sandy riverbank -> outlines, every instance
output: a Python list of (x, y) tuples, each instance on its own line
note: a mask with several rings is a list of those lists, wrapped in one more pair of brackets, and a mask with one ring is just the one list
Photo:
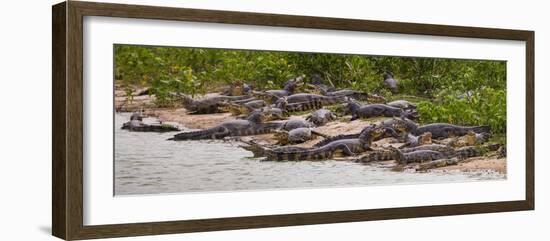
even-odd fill
[[(125, 96), (124, 91), (118, 90), (115, 93), (115, 107), (117, 111), (128, 112), (143, 110), (145, 115), (155, 117), (164, 122), (172, 122), (177, 123), (181, 127), (189, 129), (203, 129), (212, 127), (225, 121), (235, 119), (230, 113), (225, 113), (194, 115), (188, 114), (186, 109), (182, 107), (164, 108), (157, 108), (154, 103), (155, 97), (146, 95), (135, 96), (129, 101)], [(506, 174), (506, 158), (497, 159), (493, 157), (477, 157), (461, 161), (458, 165), (436, 168), (429, 171), (481, 171), (488, 170)], [(331, 122), (324, 126), (316, 128), (316, 130), (327, 135), (333, 136), (343, 134), (347, 134), (358, 133), (364, 126), (378, 121), (355, 120), (351, 122), (344, 118), (341, 120)], [(262, 143), (275, 144), (272, 134), (261, 135), (245, 137), (242, 139), (253, 140)], [(299, 145), (303, 147), (309, 147), (322, 140), (322, 137)], [(392, 145), (388, 139), (384, 139), (374, 144), (380, 147)], [(381, 163), (386, 166), (391, 166), (391, 162)], [(292, 118), (306, 117), (304, 116), (293, 116)]]

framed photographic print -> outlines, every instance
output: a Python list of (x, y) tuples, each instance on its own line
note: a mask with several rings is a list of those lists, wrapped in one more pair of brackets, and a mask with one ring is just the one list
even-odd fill
[(530, 31), (286, 15), (68, 1), (53, 6), (53, 181), (53, 235), (68, 240), (330, 223), (527, 210), (534, 210), (534, 32)]

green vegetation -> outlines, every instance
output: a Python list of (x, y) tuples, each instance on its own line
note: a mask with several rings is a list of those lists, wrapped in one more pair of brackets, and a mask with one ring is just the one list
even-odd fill
[[(306, 74), (306, 81), (311, 81), (312, 76), (319, 75), (330, 85), (340, 88), (348, 88), (381, 94), (389, 99), (413, 99), (417, 104), (422, 123), (443, 122), (467, 125), (490, 125), (494, 132), (502, 134), (506, 132), (506, 62), (500, 61), (464, 60), (429, 58), (391, 57), (332, 54), (258, 51), (137, 46), (124, 45), (115, 45), (115, 75), (116, 83), (124, 88), (129, 95), (137, 87), (150, 87), (150, 94), (156, 94), (158, 105), (169, 105), (172, 100), (168, 92), (180, 92), (193, 95), (216, 91), (235, 81), (241, 81), (250, 85), (257, 89), (280, 89), (287, 80), (302, 74)], [(383, 71), (390, 71), (399, 82), (399, 92), (394, 96), (384, 88), (382, 78)]]

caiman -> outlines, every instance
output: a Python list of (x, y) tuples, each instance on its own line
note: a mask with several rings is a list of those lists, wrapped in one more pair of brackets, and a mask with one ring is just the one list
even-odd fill
[(323, 108), (323, 105), (321, 101), (317, 99), (311, 101), (303, 102), (292, 103), (290, 104), (287, 102), (286, 97), (282, 97), (275, 102), (274, 106), (283, 110), (288, 113), (299, 112), (311, 110), (315, 110)]
[(147, 124), (134, 120), (132, 120), (132, 121), (124, 123), (121, 129), (126, 129), (130, 131), (139, 132), (166, 132), (179, 131), (181, 130), (177, 127), (172, 125), (164, 124)]
[(331, 121), (335, 120), (336, 119), (336, 115), (331, 112), (330, 110), (324, 109), (319, 109), (306, 117), (306, 120), (311, 122), (317, 126), (322, 126), (326, 124)]
[(393, 127), (397, 125), (404, 128), (403, 131), (405, 133), (409, 133), (416, 130), (418, 126), (419, 125), (415, 122), (407, 118), (403, 117), (395, 118), (397, 117), (392, 117), (381, 122), (380, 125), (382, 126), (389, 127)]
[(300, 82), (305, 78), (304, 74), (293, 79), (288, 80), (284, 85), (283, 89), (281, 90), (277, 90), (255, 91), (251, 91), (252, 95), (269, 103), (273, 103), (274, 102), (278, 99), (284, 96), (288, 96), (294, 94), (299, 82)]
[(357, 103), (352, 101), (348, 101), (346, 105), (346, 114), (351, 114), (352, 116), (351, 121), (361, 118), (384, 117), (400, 117), (400, 116), (408, 118), (416, 118), (418, 114), (414, 111), (405, 110), (387, 105), (383, 104), (370, 104), (362, 106)]
[(186, 95), (177, 93), (176, 96), (181, 99), (184, 107), (188, 111), (192, 114), (204, 114), (219, 113), (223, 111), (219, 109), (223, 102), (229, 102), (249, 98), (249, 96), (218, 96), (203, 98), (205, 99), (196, 100)]
[(441, 159), (420, 164), (414, 169), (419, 172), (424, 172), (430, 169), (439, 168), (458, 164), (459, 160), (458, 158), (444, 158), (446, 159)]
[(280, 145), (297, 144), (305, 142), (313, 139), (318, 136), (326, 137), (327, 136), (323, 134), (310, 128), (300, 127), (301, 128), (296, 128), (289, 131), (281, 130), (276, 131), (274, 137), (277, 141), (277, 143), (276, 144)]
[[(460, 160), (472, 157), (483, 155), (484, 151), (482, 147), (466, 147), (455, 149), (445, 145), (431, 144), (433, 145), (426, 145), (413, 148), (398, 149), (391, 147), (388, 149), (376, 150), (369, 152), (354, 161), (365, 163), (370, 162), (394, 160), (398, 161), (400, 164), (404, 164), (420, 162), (430, 162), (436, 160), (440, 160), (453, 159)], [(433, 163), (431, 164), (437, 165), (437, 163)]]
[(311, 102), (318, 101), (324, 106), (333, 105), (343, 103), (348, 99), (344, 96), (326, 96), (314, 94), (303, 93), (299, 93), (297, 94), (290, 95), (285, 98), (285, 99), (288, 104), (299, 103)]
[(280, 123), (281, 125), (281, 129), (286, 131), (290, 131), (297, 128), (310, 128), (314, 127), (312, 123), (311, 123), (306, 120), (299, 118), (292, 118), (290, 119)]
[(396, 118), (397, 117), (393, 117), (388, 119), (387, 119), (378, 124), (381, 125), (379, 126), (394, 128), (397, 132), (398, 130), (401, 137), (397, 138), (399, 142), (414, 142), (414, 140), (408, 135), (418, 127), (417, 123), (407, 118), (402, 117)]
[(139, 132), (164, 132), (179, 131), (179, 128), (175, 126), (166, 124), (146, 124), (142, 122), (142, 118), (141, 114), (137, 113), (133, 113), (130, 118), (130, 122), (123, 123), (121, 129), (125, 129), (130, 131)]
[(240, 145), (238, 146), (242, 148), (253, 153), (255, 159), (256, 158), (261, 157), (265, 157), (267, 151), (277, 151), (281, 152), (284, 151), (288, 152), (295, 151), (301, 151), (310, 150), (311, 148), (302, 147), (294, 146), (285, 146), (279, 147), (281, 146), (265, 145), (261, 145), (253, 141), (246, 141), (241, 139), (238, 141), (240, 141), (246, 144), (247, 145)]
[(386, 104), (389, 105), (393, 107), (404, 109), (416, 109), (417, 107), (416, 105), (408, 101), (404, 100), (397, 100), (393, 101)]
[(235, 115), (248, 114), (267, 105), (264, 100), (253, 100), (240, 104), (238, 104), (234, 102), (224, 102), (220, 103), (218, 108), (222, 111), (225, 112), (229, 112), (233, 114), (231, 115)]
[(459, 147), (470, 146), (479, 145), (484, 143), (489, 139), (490, 135), (490, 133), (476, 133), (473, 131), (468, 131), (466, 135), (463, 136), (453, 137), (441, 140), (436, 142), (440, 144), (443, 144), (455, 147)]
[(225, 90), (220, 94), (230, 96), (236, 96), (247, 95), (252, 90), (251, 86), (250, 86), (245, 83), (240, 82), (242, 81), (235, 81), (229, 85), (226, 90)]
[(417, 135), (427, 132), (432, 132), (432, 139), (442, 139), (451, 137), (462, 136), (466, 135), (470, 131), (480, 134), (481, 133), (490, 133), (492, 129), (488, 126), (475, 126), (471, 127), (467, 126), (460, 126), (451, 124), (443, 123), (433, 123), (431, 124), (424, 125), (417, 127), (413, 132), (412, 130), (412, 134)]
[(396, 150), (395, 159), (399, 164), (404, 165), (415, 162), (420, 162), (420, 163), (446, 158), (450, 158), (451, 156), (441, 152), (429, 150), (420, 150), (407, 153), (404, 153), (397, 149), (394, 150)]
[(271, 133), (278, 129), (283, 125), (280, 123), (263, 123), (266, 117), (262, 112), (254, 112), (247, 119), (241, 120), (232, 120), (224, 122), (214, 127), (203, 130), (179, 133), (169, 140), (189, 140), (212, 139), (221, 139), (230, 136), (244, 136)]
[(386, 103), (386, 99), (382, 96), (358, 91), (354, 90), (345, 89), (341, 90), (338, 90), (330, 92), (322, 92), (323, 95), (328, 96), (333, 96), (346, 97), (361, 101), (366, 101), (370, 103)]
[(278, 108), (271, 107), (269, 106), (258, 109), (251, 111), (248, 108), (238, 105), (229, 104), (222, 107), (221, 108), (227, 111), (233, 113), (231, 114), (237, 116), (238, 119), (246, 119), (251, 113), (258, 112), (262, 112), (266, 117), (266, 121), (281, 120), (287, 119), (284, 117), (288, 114), (284, 111)]
[(442, 145), (438, 145), (435, 144), (431, 145), (427, 145), (421, 146), (414, 148), (408, 148), (401, 150), (396, 148), (390, 147), (394, 152), (396, 161), (401, 164), (406, 164), (416, 162), (423, 162), (430, 161), (447, 158), (453, 158), (464, 159), (477, 156), (483, 155), (486, 151), (483, 147), (469, 146), (456, 149), (456, 150), (448, 146)]
[(378, 150), (370, 151), (356, 159), (355, 162), (367, 163), (372, 162), (386, 161), (390, 160), (394, 160), (395, 156), (395, 152), (391, 150), (381, 149), (382, 150)]
[(409, 133), (405, 136), (405, 144), (400, 147), (415, 147), (432, 143), (432, 135), (429, 131), (418, 136), (413, 135)]
[(392, 137), (395, 138), (399, 138), (400, 136), (398, 133), (403, 131), (405, 127), (403, 126), (399, 123), (395, 123), (395, 124), (391, 126), (373, 125), (368, 126), (362, 129), (362, 131), (358, 133), (346, 134), (338, 135), (330, 137), (328, 137), (321, 141), (315, 144), (314, 147), (319, 147), (325, 145), (329, 143), (337, 140), (350, 139), (358, 138), (362, 133), (368, 130), (373, 128), (374, 126), (385, 129), (385, 131), (384, 135), (379, 136), (374, 139), (373, 140), (373, 141), (377, 141), (381, 139), (386, 138)]
[(289, 151), (287, 150), (265, 150), (266, 160), (271, 161), (287, 161), (310, 160), (322, 160), (329, 159), (338, 155), (351, 156), (373, 149), (370, 147), (374, 139), (378, 138), (386, 133), (386, 128), (372, 127), (361, 133), (360, 138), (337, 140), (322, 146), (304, 150), (302, 149)]

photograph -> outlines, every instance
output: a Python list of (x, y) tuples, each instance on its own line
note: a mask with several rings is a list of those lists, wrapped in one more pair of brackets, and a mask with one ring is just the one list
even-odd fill
[(114, 44), (114, 118), (114, 195), (128, 195), (292, 189), (353, 187), (383, 185), (422, 184), (506, 180), (506, 61), (302, 52), (203, 48), (182, 46), (155, 46)]

